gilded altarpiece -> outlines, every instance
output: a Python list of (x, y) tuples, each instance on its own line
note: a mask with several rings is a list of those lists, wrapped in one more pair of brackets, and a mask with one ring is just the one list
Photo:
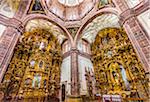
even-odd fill
[(99, 32), (95, 39), (95, 41), (92, 45), (92, 60), (94, 67), (95, 76), (96, 80), (96, 86), (98, 90), (98, 93), (102, 94), (112, 94), (110, 95), (117, 94), (121, 95), (125, 98), (129, 98), (133, 97), (138, 98), (147, 98), (148, 96), (148, 79), (146, 79), (144, 69), (138, 58), (130, 41), (127, 36), (127, 35), (123, 29), (115, 28), (105, 28)]
[(62, 60), (61, 53), (61, 47), (55, 36), (48, 30), (39, 28), (40, 29), (35, 29), (30, 32), (27, 32), (22, 35), (18, 42), (17, 46), (15, 47), (14, 54), (10, 63), (8, 67), (8, 69), (3, 80), (3, 90), (5, 94), (5, 96), (16, 97), (19, 99), (28, 101), (36, 99), (40, 101), (38, 102), (41, 102), (47, 98), (49, 101), (48, 97), (58, 97), (60, 86), (60, 68)]

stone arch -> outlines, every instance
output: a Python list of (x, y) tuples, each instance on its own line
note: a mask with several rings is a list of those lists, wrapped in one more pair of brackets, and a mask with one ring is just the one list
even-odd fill
[[(23, 38), (22, 39), (20, 43), (16, 45), (15, 51), (13, 55), (9, 66), (8, 67), (10, 70), (7, 71), (4, 78), (4, 83), (6, 82), (5, 80), (11, 80), (11, 83), (8, 85), (12, 85), (12, 87), (16, 87), (15, 93), (19, 93), (20, 90), (19, 90), (22, 85), (26, 87), (25, 85), (30, 85), (30, 87), (36, 87), (40, 87), (40, 85), (43, 85), (43, 87), (46, 87), (45, 84), (46, 83), (45, 80), (47, 81), (47, 88), (49, 91), (50, 93), (49, 82), (47, 80), (55, 81), (54, 80), (54, 78), (57, 84), (58, 83), (60, 79), (59, 74), (60, 76), (60, 68), (62, 57), (60, 51), (60, 47), (59, 48), (53, 47), (52, 46), (60, 46), (57, 41), (53, 34), (43, 30), (41, 29), (37, 29), (32, 32), (33, 33), (27, 34), (29, 33), (24, 33), (25, 37)], [(33, 42), (36, 42), (32, 40), (30, 44), (28, 43), (23, 43), (27, 41), (28, 38), (29, 40), (31, 36), (33, 36), (31, 37), (41, 36), (43, 42), (48, 43), (46, 44), (52, 47), (48, 47), (47, 45), (47, 51), (46, 52), (46, 48), (40, 48), (41, 45), (38, 45), (40, 46), (36, 48), (36, 43)], [(35, 70), (38, 68), (42, 68), (39, 70), (42, 70), (48, 73), (53, 73), (54, 70), (56, 74), (45, 74), (45, 75)], [(26, 74), (27, 68), (34, 69), (34, 75), (32, 72), (29, 76), (27, 72)], [(46, 37), (52, 38), (51, 39), (52, 42), (50, 42), (46, 41), (44, 35), (51, 35)], [(22, 57), (18, 57), (20, 58), (14, 63), (13, 64), (15, 58), (17, 58), (16, 55), (18, 55), (20, 56), (20, 53)], [(57, 50), (57, 53), (53, 53), (50, 51), (58, 49)], [(59, 96), (58, 95), (59, 90), (57, 90), (55, 97)], [(24, 98), (27, 97), (27, 98), (31, 96), (26, 96), (26, 94), (24, 94)], [(38, 39), (35, 39), (39, 42), (40, 41), (39, 37), (36, 38)], [(58, 59), (57, 59), (52, 56), (59, 56)], [(23, 80), (21, 81), (16, 78), (16, 77), (18, 77)], [(33, 59), (34, 63), (35, 64), (32, 64), (30, 63)], [(38, 52), (33, 52), (33, 51), (35, 48)], [(19, 94), (16, 94), (15, 97), (18, 97)], [(9, 74), (9, 72), (13, 71), (12, 74)], [(29, 55), (29, 48), (31, 52)], [(25, 61), (20, 61), (20, 59), (22, 59)], [(42, 64), (40, 67), (40, 62), (42, 62)], [(48, 77), (51, 76), (52, 80)], [(52, 69), (54, 68), (55, 65), (56, 69)], [(12, 76), (15, 77), (13, 80)], [(31, 79), (32, 76), (32, 80), (29, 80), (27, 79)], [(38, 83), (36, 86), (35, 85), (35, 83)], [(32, 43), (34, 45), (29, 45)], [(27, 46), (25, 47), (21, 47), (21, 46)], [(14, 66), (14, 67), (11, 67), (11, 65)], [(42, 30), (42, 34), (40, 31)], [(13, 70), (11, 70), (11, 68), (13, 68)], [(34, 93), (34, 89), (32, 92)], [(9, 93), (11, 94), (11, 90)], [(37, 65), (35, 65), (36, 62)], [(15, 86), (16, 84), (17, 86), (17, 87)], [(60, 87), (56, 88), (59, 89), (59, 88)], [(41, 94), (43, 93), (42, 91)], [(47, 40), (49, 40), (48, 38)], [(31, 50), (32, 48), (33, 50)], [(10, 76), (11, 78), (9, 78)], [(21, 51), (21, 54), (20, 52)], [(18, 53), (19, 51), (19, 54)], [(55, 71), (56, 70), (58, 71)], [(38, 82), (37, 81), (38, 79)]]
[(23, 20), (22, 20), (24, 28), (28, 22), (29, 21), (35, 19), (43, 19), (47, 20), (47, 21), (52, 23), (62, 29), (66, 34), (66, 36), (71, 43), (72, 44), (73, 43), (73, 39), (71, 35), (65, 27), (64, 28), (61, 24), (54, 22), (56, 21), (52, 19), (46, 15), (40, 14), (30, 14), (26, 16), (25, 16)]
[(77, 44), (77, 40), (78, 41), (82, 34), (83, 29), (96, 18), (99, 16), (100, 16), (106, 13), (107, 14), (112, 14), (116, 15), (120, 20), (119, 11), (117, 9), (110, 7), (106, 8), (104, 8), (100, 10), (91, 16), (86, 20), (85, 19), (85, 23), (84, 21), (83, 23), (80, 27), (74, 39), (74, 48)]

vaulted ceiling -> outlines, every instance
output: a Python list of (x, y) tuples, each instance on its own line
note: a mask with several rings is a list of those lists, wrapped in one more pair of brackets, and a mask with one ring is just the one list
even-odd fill
[(60, 3), (66, 6), (74, 6), (78, 5), (84, 1), (85, 0), (58, 0)]
[(17, 10), (18, 10), (19, 6), (19, 4), (21, 0), (0, 0), (0, 14), (1, 14), (10, 18), (12, 18)]
[(82, 34), (84, 35), (81, 37), (91, 43), (94, 42), (95, 38), (99, 31), (105, 28), (108, 28), (112, 27), (110, 28), (114, 27), (118, 27), (116, 28), (120, 27), (119, 23), (119, 19), (116, 15), (112, 14), (102, 14), (102, 15), (96, 18), (90, 23), (84, 28), (86, 29), (84, 29)]
[(33, 30), (34, 29), (40, 28), (47, 29), (57, 38), (59, 43), (61, 44), (63, 41), (63, 40), (67, 39), (63, 31), (57, 26), (50, 22), (46, 20), (40, 19), (32, 19), (34, 20), (30, 20), (27, 24), (25, 30), (27, 32), (29, 32)]
[[(119, 19), (116, 15), (112, 14), (105, 14), (105, 13), (97, 17), (89, 23), (87, 23), (85, 22), (89, 22), (88, 19), (90, 19), (94, 13), (104, 8), (106, 8), (110, 7), (115, 8), (114, 3), (113, 5), (112, 0), (30, 0), (30, 3), (28, 0), (27, 3), (29, 2), (29, 4), (24, 4), (26, 10), (27, 9), (26, 15), (33, 14), (40, 14), (48, 16), (47, 15), (49, 14), (54, 15), (52, 19), (56, 19), (55, 20), (56, 23), (60, 22), (57, 20), (60, 20), (62, 25), (68, 29), (68, 28), (75, 27), (78, 29), (83, 23), (85, 23), (87, 24), (85, 28), (83, 29), (82, 34), (82, 38), (86, 40), (91, 43), (93, 42), (97, 34), (101, 29), (109, 27), (120, 27), (119, 22), (118, 24)], [(66, 40), (66, 37), (64, 33), (59, 27), (52, 23), (48, 21), (39, 19), (35, 19), (28, 22), (28, 23), (26, 26), (26, 31), (28, 31), (35, 27), (44, 27), (55, 30), (53, 31), (54, 35), (58, 38), (60, 43), (62, 43), (65, 38)], [(9, 18), (13, 18), (19, 7), (22, 1), (27, 1), (25, 0), (0, 0), (0, 15), (5, 16)], [(141, 0), (125, 0), (131, 9), (141, 2)], [(0, 28), (4, 28), (2, 29), (6, 28), (0, 25)], [(142, 16), (143, 18), (144, 20), (144, 16)]]
[(67, 21), (76, 21), (82, 19), (86, 14), (87, 16), (87, 14), (95, 5), (95, 0), (46, 0), (45, 3), (50, 12), (51, 12), (57, 16), (61, 19)]

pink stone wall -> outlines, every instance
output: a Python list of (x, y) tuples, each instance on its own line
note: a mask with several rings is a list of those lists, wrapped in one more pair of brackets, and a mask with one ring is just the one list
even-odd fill
[[(66, 21), (61, 19), (51, 12), (47, 6), (46, 7), (46, 3), (44, 0), (40, 0), (43, 6), (45, 14), (28, 14), (28, 11), (32, 0), (22, 0), (20, 4), (19, 10), (18, 10), (13, 18), (8, 18), (2, 15), (0, 15), (0, 24), (7, 26), (7, 28), (3, 35), (0, 39), (1, 40), (0, 45), (0, 63), (1, 67), (0, 76), (0, 82), (1, 82), (10, 60), (13, 53), (14, 48), (20, 36), (24, 31), (24, 28), (27, 22), (32, 19), (38, 18), (47, 19), (52, 22), (54, 22), (65, 31), (67, 37), (72, 47), (70, 53), (64, 54), (64, 58), (66, 54), (67, 56), (71, 55), (71, 66), (72, 72), (71, 70), (72, 75), (71, 82), (71, 91), (72, 95), (79, 95), (79, 88), (80, 86), (78, 80), (78, 57), (79, 53), (77, 49), (77, 43), (80, 39), (81, 37), (82, 31), (89, 22), (90, 21), (101, 14), (102, 13), (112, 13), (117, 15), (120, 20), (120, 25), (122, 25), (126, 31), (130, 40), (132, 43), (136, 51), (139, 58), (144, 66), (146, 72), (150, 72), (150, 55), (149, 57), (150, 51), (150, 42), (147, 37), (144, 31), (140, 25), (140, 22), (138, 22), (137, 17), (138, 15), (147, 10), (150, 9), (150, 5), (149, 0), (143, 0), (143, 2), (135, 8), (129, 8), (127, 4), (124, 0), (112, 0), (116, 8), (112, 7), (105, 7), (101, 9), (98, 9), (97, 4), (94, 5), (92, 10), (79, 20), (77, 21)], [(71, 35), (66, 29), (70, 27), (80, 27), (74, 39)], [(80, 6), (77, 10), (83, 10), (82, 8), (84, 7)], [(68, 14), (72, 12), (72, 10), (68, 10)], [(97, 2), (98, 4), (98, 0), (91, 0)], [(76, 12), (76, 14), (82, 13), (80, 12)]]

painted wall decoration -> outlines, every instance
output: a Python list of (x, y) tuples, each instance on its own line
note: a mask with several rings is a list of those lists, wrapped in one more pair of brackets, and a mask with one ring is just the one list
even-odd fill
[(1, 14), (7, 17), (12, 18), (15, 14), (16, 10), (17, 11), (19, 7), (20, 0), (1, 0), (0, 3), (0, 14)]

